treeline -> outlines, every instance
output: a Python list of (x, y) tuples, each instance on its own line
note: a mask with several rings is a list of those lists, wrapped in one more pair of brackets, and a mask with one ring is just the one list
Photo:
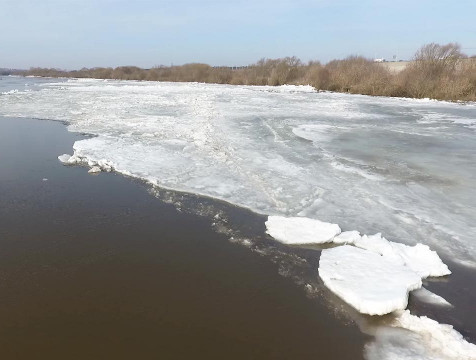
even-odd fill
[(21, 74), (49, 77), (64, 77), (181, 82), (197, 82), (242, 85), (279, 85), (288, 84), (305, 85), (309, 84), (320, 90), (325, 90), (377, 96), (385, 96), (455, 100), (476, 101), (476, 57), (469, 58), (461, 52), (460, 45), (453, 43), (442, 45), (433, 43), (425, 45), (417, 51), (412, 60), (405, 69), (397, 73), (390, 70), (383, 64), (358, 56), (350, 56), (342, 60), (334, 60), (324, 65), (316, 61), (305, 63), (295, 57), (289, 57), (278, 59), (263, 59), (254, 64), (242, 68), (212, 67), (206, 64), (195, 63), (169, 67), (161, 66), (147, 69), (131, 66), (125, 66), (114, 68), (96, 68), (67, 71), (54, 69), (33, 68)]
[(10, 75), (14, 73), (19, 70), (15, 70), (0, 68), (0, 76), (5, 76)]

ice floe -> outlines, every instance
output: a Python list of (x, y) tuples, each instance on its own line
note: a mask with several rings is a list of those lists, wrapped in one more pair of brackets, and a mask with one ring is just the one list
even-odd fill
[(410, 291), (420, 288), (422, 284), (421, 277), (409, 268), (385, 258), (373, 252), (348, 245), (344, 245), (334, 248), (323, 250), (321, 256), (319, 264), (319, 275), (328, 288), (350, 305), (362, 313), (372, 315), (383, 315), (398, 310), (406, 308), (408, 301), (408, 295)]
[(341, 228), (337, 225), (303, 217), (295, 217), (269, 216), (266, 222), (267, 233), (280, 242), (291, 245), (300, 244), (321, 244), (333, 241), (335, 236), (341, 233)]

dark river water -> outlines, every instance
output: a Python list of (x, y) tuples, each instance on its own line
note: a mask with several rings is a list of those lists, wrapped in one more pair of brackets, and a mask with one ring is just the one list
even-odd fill
[[(89, 175), (84, 167), (63, 167), (57, 159), (58, 154), (70, 151), (72, 144), (82, 136), (68, 132), (62, 123), (24, 119), (0, 118), (0, 356), (4, 359), (242, 359), (360, 359), (366, 338), (350, 320), (341, 319), (322, 302), (308, 297), (292, 278), (280, 275), (280, 264), (245, 246), (229, 241), (230, 236), (217, 230), (212, 218), (182, 211), (174, 204), (151, 196), (149, 187), (140, 182), (114, 174)], [(235, 224), (242, 224), (250, 236), (264, 237), (263, 218), (251, 212), (216, 202), (215, 207), (224, 207)], [(199, 197), (187, 200), (198, 202)]]

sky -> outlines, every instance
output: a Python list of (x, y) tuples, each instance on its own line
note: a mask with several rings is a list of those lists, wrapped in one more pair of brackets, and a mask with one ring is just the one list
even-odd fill
[(369, 58), (410, 59), (418, 48), (427, 43), (439, 43), (458, 42), (468, 55), (476, 54), (476, 0), (414, 0), (410, 1), (354, 0), (237, 0), (231, 1), (203, 0), (199, 1), (183, 0), (0, 0), (0, 68), (54, 67), (64, 69), (78, 69), (84, 67), (134, 65), (146, 68), (154, 66), (200, 62), (212, 65), (238, 66), (253, 63), (262, 58), (297, 56), (303, 61), (318, 60), (324, 63), (336, 58), (343, 58), (349, 55), (362, 55)]

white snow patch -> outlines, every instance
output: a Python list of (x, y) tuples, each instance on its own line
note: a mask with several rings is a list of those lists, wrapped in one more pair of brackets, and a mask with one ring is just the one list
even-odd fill
[(298, 244), (319, 244), (331, 242), (336, 235), (340, 234), (341, 230), (337, 224), (328, 223), (313, 219), (302, 217), (294, 217), (270, 216), (266, 222), (267, 233), (277, 240), (285, 244), (293, 245)]
[(322, 250), (319, 266), (319, 275), (327, 287), (338, 296), (361, 313), (372, 315), (383, 315), (398, 310), (405, 309), (408, 303), (408, 295), (410, 291), (420, 288), (422, 284), (420, 276), (410, 269), (402, 264), (383, 257), (371, 251), (357, 248), (353, 246), (346, 245), (338, 247)]

